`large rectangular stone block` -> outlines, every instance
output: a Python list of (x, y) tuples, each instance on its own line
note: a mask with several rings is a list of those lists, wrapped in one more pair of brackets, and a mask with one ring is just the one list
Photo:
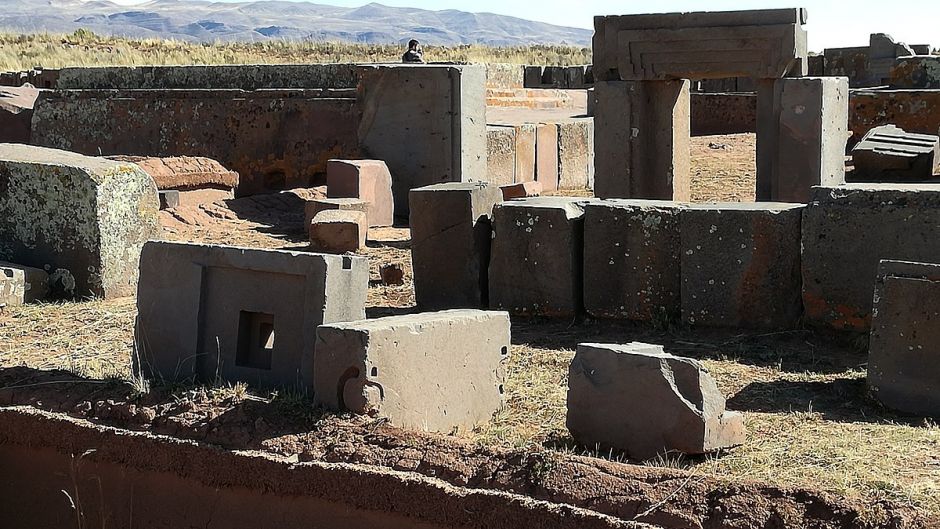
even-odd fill
[(926, 55), (911, 56), (898, 58), (890, 72), (891, 86), (895, 88), (910, 89), (940, 89), (940, 56), (925, 54)]
[(0, 144), (0, 259), (49, 271), (51, 284), (57, 296), (111, 298), (132, 295), (137, 288), (138, 262), (142, 245), (157, 233), (159, 202), (154, 181), (136, 165), (91, 157), (53, 149), (14, 144)]
[(360, 75), (360, 68), (354, 64), (263, 64), (259, 65), (214, 65), (71, 67), (59, 69), (55, 87), (60, 90), (76, 89), (181, 90), (239, 89), (244, 90), (327, 88), (333, 89), (356, 88)]
[(871, 129), (852, 150), (854, 169), (851, 175), (851, 180), (857, 182), (917, 181), (931, 179), (935, 173), (940, 172), (940, 136), (910, 133), (893, 125), (885, 125)]
[(509, 357), (510, 339), (510, 321), (507, 313), (475, 310), (454, 310), (448, 311), (398, 316), (320, 326), (317, 330), (317, 353), (314, 367), (315, 401), (329, 409), (385, 418), (393, 425), (416, 430), (450, 433), (457, 429), (466, 431), (487, 420), (503, 405), (504, 366)]
[(595, 33), (593, 43), (595, 80), (651, 80), (723, 78), (737, 76), (759, 78), (781, 78), (788, 74), (805, 75), (807, 51), (806, 33), (802, 27), (806, 22), (806, 11), (802, 9), (777, 9), (721, 12), (699, 12), (595, 17)]
[(411, 243), (416, 302), (424, 310), (455, 308), (486, 308), (488, 301), (488, 269), (491, 239), (491, 221), (494, 205), (502, 200), (502, 194), (498, 186), (481, 182), (439, 184), (411, 190)]
[(569, 369), (566, 424), (573, 437), (585, 447), (623, 450), (633, 459), (643, 460), (667, 456), (671, 453), (700, 454), (744, 443), (745, 432), (742, 415), (725, 409), (725, 400), (712, 377), (698, 361), (665, 353), (662, 346), (640, 343), (620, 344), (579, 344)]
[(848, 184), (837, 188), (814, 187), (812, 199), (804, 211), (802, 242), (803, 301), (806, 321), (815, 325), (849, 331), (866, 332), (871, 328), (872, 292), (880, 260), (898, 260), (940, 263), (940, 190), (936, 186), (908, 184)]
[(803, 206), (799, 204), (771, 203), (693, 204), (680, 212), (681, 250), (681, 285), (682, 319), (687, 325), (763, 329), (795, 329), (801, 315), (800, 250), (800, 231)]
[(536, 179), (541, 185), (545, 192), (558, 190), (559, 180), (558, 125), (553, 123), (541, 123), (537, 125), (536, 158)]
[(849, 95), (847, 78), (842, 77), (806, 77), (759, 81), (758, 86), (758, 116), (756, 197), (761, 201), (798, 202), (804, 203), (809, 200), (811, 187), (815, 185), (836, 186), (845, 182), (845, 149), (848, 136), (848, 107)]
[(634, 200), (605, 200), (588, 203), (584, 209), (584, 306), (589, 315), (599, 318), (605, 318), (663, 322), (678, 321), (680, 310), (680, 211), (683, 205), (674, 202)]
[(516, 143), (516, 128), (509, 126), (486, 125), (487, 151), (487, 168), (485, 181), (498, 186), (511, 184), (515, 182), (515, 171), (516, 157), (515, 153)]
[(408, 211), (409, 189), (446, 182), (484, 181), (486, 168), (485, 68), (479, 65), (376, 65), (363, 67), (358, 96), (362, 119), (359, 123), (359, 138), (365, 152), (371, 157), (385, 161), (395, 178), (393, 189), (396, 213), (405, 215)]
[(896, 261), (881, 261), (875, 287), (873, 316), (868, 368), (868, 383), (875, 397), (887, 406), (903, 412), (940, 418), (940, 264), (915, 263)]
[(368, 259), (357, 257), (154, 241), (145, 245), (141, 258), (136, 339), (139, 350), (138, 366), (146, 376), (165, 380), (240, 381), (263, 387), (289, 387), (304, 391), (312, 389), (316, 327), (324, 323), (364, 319), (369, 273)]
[(558, 132), (558, 189), (580, 189), (593, 188), (595, 175), (594, 164), (594, 121), (586, 118), (568, 121), (557, 122)]
[(394, 202), (392, 193), (393, 179), (385, 162), (378, 160), (341, 160), (336, 159), (328, 161), (327, 170), (327, 198), (354, 198), (364, 200), (368, 205), (367, 215), (369, 227), (393, 226), (394, 222)]
[(588, 200), (562, 197), (535, 197), (499, 203), (494, 210), (492, 252), (489, 271), (489, 307), (503, 309), (518, 315), (567, 318), (574, 317), (582, 307), (582, 265), (583, 207)]
[(0, 307), (8, 307), (21, 305), (43, 300), (48, 293), (49, 288), (48, 283), (49, 276), (44, 270), (0, 261)]
[(536, 177), (536, 143), (537, 139), (536, 134), (537, 129), (535, 124), (522, 124), (515, 127), (515, 149), (514, 147), (515, 158), (514, 183), (527, 182), (534, 181)]
[(686, 80), (651, 82), (605, 81), (595, 83), (595, 195), (601, 198), (630, 198), (676, 200), (690, 200), (690, 83)]

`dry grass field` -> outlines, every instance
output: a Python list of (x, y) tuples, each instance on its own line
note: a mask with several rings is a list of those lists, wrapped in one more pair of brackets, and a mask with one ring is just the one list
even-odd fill
[[(0, 71), (20, 71), (39, 66), (46, 68), (58, 68), (68, 66), (101, 66), (209, 64), (291, 63), (353, 63), (398, 62), (403, 51), (400, 46), (338, 43), (276, 41), (257, 43), (212, 43), (202, 44), (168, 40), (139, 40), (100, 36), (81, 30), (69, 35), (40, 34), (22, 35), (0, 33)], [(493, 47), (464, 45), (452, 47), (424, 46), (425, 60), (437, 62), (505, 63), (555, 65), (589, 64), (591, 60), (591, 48), (563, 46)]]

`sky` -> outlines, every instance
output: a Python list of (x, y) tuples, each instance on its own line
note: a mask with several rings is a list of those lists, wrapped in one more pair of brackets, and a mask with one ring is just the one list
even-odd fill
[[(914, 0), (900, 1), (896, 4), (882, 0), (804, 0), (802, 6), (807, 8), (809, 13), (808, 33), (810, 51), (820, 51), (827, 47), (863, 46), (868, 44), (869, 34), (879, 32), (887, 33), (908, 44), (928, 44), (940, 48), (940, 0)], [(660, 0), (656, 2), (627, 0), (377, 0), (386, 5), (434, 10), (453, 9), (475, 12), (488, 12), (574, 27), (593, 28), (593, 15), (601, 15), (680, 11), (761, 9), (799, 6), (794, 2), (767, 0)], [(363, 5), (370, 0), (319, 0), (315, 3), (351, 7)], [(146, 3), (140, 0), (111, 0), (126, 5)], [(218, 0), (223, 2), (246, 1), (242, 0)]]

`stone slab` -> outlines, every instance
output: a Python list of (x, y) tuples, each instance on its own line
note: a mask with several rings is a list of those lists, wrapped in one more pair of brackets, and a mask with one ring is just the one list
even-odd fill
[(314, 217), (322, 211), (331, 210), (345, 210), (360, 211), (367, 214), (368, 208), (368, 203), (358, 198), (319, 198), (321, 199), (307, 200), (305, 203), (305, 218), (304, 225), (309, 233), (309, 228)]
[(892, 87), (903, 89), (940, 89), (940, 56), (930, 54), (907, 57), (902, 57), (897, 60), (890, 74)]
[(392, 192), (393, 184), (393, 178), (385, 162), (380, 160), (341, 160), (336, 159), (328, 161), (327, 167), (327, 198), (356, 198), (365, 201), (368, 205), (367, 211), (369, 227), (377, 227), (390, 226), (394, 225), (394, 201)]
[(882, 261), (879, 266), (878, 277), (875, 287), (873, 316), (868, 365), (868, 384), (874, 396), (888, 407), (910, 414), (940, 418), (940, 264)]
[(587, 313), (596, 318), (617, 319), (651, 322), (666, 326), (673, 322), (678, 322), (681, 308), (680, 229), (680, 212), (685, 204), (664, 201), (626, 200), (602, 200), (585, 205), (584, 224), (584, 303)]
[(310, 246), (313, 251), (318, 252), (335, 254), (354, 253), (360, 251), (366, 247), (366, 240), (369, 224), (367, 214), (361, 211), (334, 209), (329, 209), (317, 213), (312, 220), (309, 228)]
[(537, 128), (535, 124), (523, 124), (515, 126), (515, 159), (514, 182), (518, 183), (525, 182), (530, 182), (536, 180), (536, 144), (537, 140), (536, 133)]
[(693, 204), (680, 212), (682, 321), (693, 326), (780, 330), (796, 329), (802, 312), (800, 267), (801, 221), (803, 205), (784, 203), (722, 203), (718, 204)]
[(535, 181), (530, 181), (500, 187), (503, 200), (509, 200), (532, 197), (538, 196), (541, 194), (542, 188), (540, 183)]
[(187, 190), (203, 188), (214, 188), (232, 190), (238, 187), (239, 179), (238, 173), (229, 170), (216, 161), (205, 157), (151, 157), (118, 155), (108, 157), (109, 159), (136, 164), (153, 178), (159, 190)]
[(157, 190), (152, 179), (137, 166), (53, 149), (13, 144), (0, 144), (0, 259), (49, 271), (55, 296), (112, 298), (132, 295), (136, 290), (141, 246), (157, 233), (159, 204)]
[(594, 123), (592, 119), (576, 119), (568, 121), (561, 121), (557, 123), (558, 131), (558, 189), (584, 189), (593, 188), (594, 182)]
[(258, 65), (213, 65), (72, 67), (59, 69), (54, 88), (61, 90), (96, 89), (204, 90), (219, 89), (234, 89), (245, 90), (326, 88), (333, 89), (356, 88), (361, 74), (356, 64), (262, 64)]
[(49, 292), (48, 275), (44, 270), (0, 261), (0, 307), (7, 307), (18, 306), (44, 300)]
[(35, 102), (39, 94), (39, 90), (30, 86), (22, 87), (0, 87), (0, 143), (17, 143), (28, 144), (30, 140), (31, 122)]
[(312, 391), (316, 330), (320, 324), (364, 319), (370, 267), (366, 258), (358, 257), (154, 241), (146, 244), (141, 257), (140, 284), (137, 298), (138, 318), (135, 336), (140, 355), (135, 359), (137, 367), (148, 378), (169, 381), (195, 380), (205, 383), (241, 381), (253, 386), (289, 388), (302, 391)]
[(802, 254), (803, 300), (806, 322), (812, 325), (844, 331), (869, 332), (871, 325), (873, 289), (880, 260), (901, 260), (917, 262), (940, 262), (940, 246), (936, 242), (940, 236), (940, 190), (936, 186), (907, 184), (848, 184), (837, 188), (814, 187), (812, 199), (804, 211), (802, 229)]
[(940, 136), (910, 133), (893, 125), (885, 125), (871, 129), (852, 150), (854, 169), (851, 176), (852, 181), (859, 182), (919, 181), (932, 179), (935, 174), (940, 174)]
[(503, 198), (499, 187), (482, 182), (439, 184), (411, 190), (411, 255), (414, 273), (415, 295), (418, 306), (424, 310), (436, 310), (452, 308), (485, 308), (488, 303), (488, 272), (492, 231), (491, 222), (494, 206)]
[(515, 153), (516, 131), (515, 127), (487, 125), (486, 129), (487, 143), (487, 172), (485, 181), (498, 186), (511, 184), (515, 182), (515, 171), (516, 157)]
[(545, 191), (556, 191), (559, 186), (559, 162), (558, 139), (558, 125), (553, 123), (538, 123), (536, 134), (536, 179)]
[(561, 197), (535, 197), (499, 203), (494, 210), (492, 251), (489, 270), (489, 295), (490, 307), (508, 311), (516, 315), (573, 318), (582, 308), (583, 207), (590, 200)]
[(592, 449), (603, 448), (622, 450), (633, 459), (644, 460), (678, 454), (700, 454), (742, 444), (745, 436), (743, 417), (738, 413), (725, 410), (725, 399), (707, 370), (696, 360), (674, 356), (664, 352), (662, 346), (641, 343), (621, 344), (579, 344), (569, 369), (566, 424), (573, 437), (581, 444)]
[(315, 401), (328, 409), (385, 418), (393, 425), (415, 430), (451, 433), (457, 430), (468, 431), (491, 418), (503, 405), (505, 365), (509, 358), (510, 338), (510, 321), (507, 313), (464, 309), (390, 317), (320, 326), (317, 330), (317, 353), (314, 367)]

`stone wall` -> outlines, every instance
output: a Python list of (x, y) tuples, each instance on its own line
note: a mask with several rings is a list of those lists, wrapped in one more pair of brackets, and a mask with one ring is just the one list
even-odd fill
[(58, 71), (58, 78), (53, 87), (60, 90), (81, 89), (175, 89), (179, 90), (234, 89), (249, 90), (272, 89), (335, 88), (355, 88), (358, 84), (360, 72), (355, 64), (285, 64), (283, 65), (155, 66), (127, 67), (64, 68)]

